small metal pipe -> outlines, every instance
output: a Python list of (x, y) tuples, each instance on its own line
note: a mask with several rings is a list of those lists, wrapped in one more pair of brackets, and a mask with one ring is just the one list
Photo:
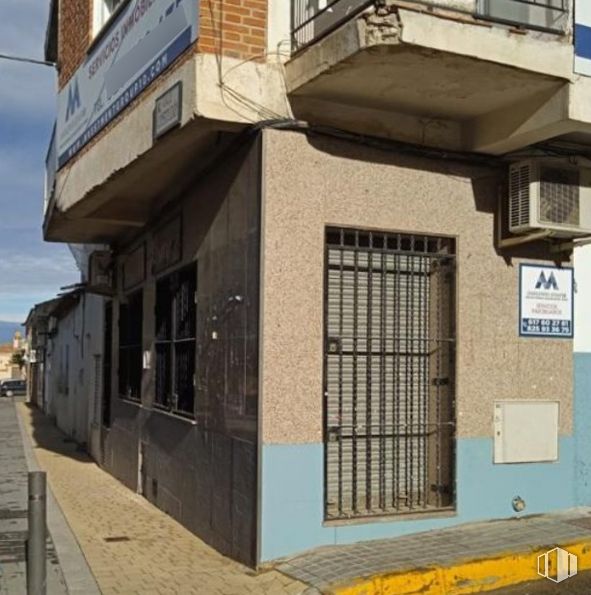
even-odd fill
[(569, 252), (575, 249), (575, 248), (585, 246), (591, 244), (591, 237), (584, 237), (579, 240), (574, 240), (561, 243), (554, 245), (550, 247), (550, 252), (554, 254), (558, 253)]
[(28, 529), (27, 552), (27, 595), (46, 595), (46, 539), (47, 535), (46, 524), (46, 473), (40, 471), (28, 473)]

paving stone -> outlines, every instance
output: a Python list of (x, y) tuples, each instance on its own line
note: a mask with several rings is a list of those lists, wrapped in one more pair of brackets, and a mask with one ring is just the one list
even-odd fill
[(341, 546), (328, 547), (286, 560), (278, 569), (288, 575), (298, 577), (320, 591), (328, 585), (344, 583), (355, 578), (381, 573), (402, 571), (425, 566), (448, 566), (463, 560), (529, 550), (582, 539), (591, 539), (591, 508), (581, 508), (574, 511), (563, 511), (557, 514), (463, 525), (447, 529), (386, 540), (359, 543), (346, 549)]
[[(17, 409), (35, 448), (35, 453), (40, 466), (48, 475), (48, 480), (63, 512), (82, 549), (102, 593), (109, 594), (158, 593), (162, 594), (237, 595), (252, 593), (265, 593), (264, 585), (272, 585), (273, 590), (267, 590), (274, 595), (299, 595), (309, 587), (295, 579), (275, 571), (258, 574), (242, 565), (222, 556), (170, 517), (127, 488), (101, 469), (88, 457), (76, 450), (75, 445), (63, 441), (64, 437), (51, 422), (39, 412), (20, 404)], [(129, 542), (104, 542), (108, 536), (128, 536)]]
[[(28, 467), (17, 418), (13, 398), (0, 398), (0, 595), (19, 595), (26, 592), (26, 543), (27, 535)], [(47, 590), (50, 595), (65, 595), (67, 591), (65, 583), (51, 538), (49, 536), (47, 544)]]

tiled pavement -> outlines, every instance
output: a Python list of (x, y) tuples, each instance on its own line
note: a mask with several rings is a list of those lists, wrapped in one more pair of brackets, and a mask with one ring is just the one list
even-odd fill
[[(31, 437), (39, 466), (48, 472), (49, 483), (80, 545), (102, 593), (151, 595), (157, 593), (219, 595), (257, 594), (280, 595), (317, 593), (333, 585), (372, 575), (455, 563), (466, 560), (554, 546), (591, 538), (591, 508), (577, 509), (559, 514), (473, 524), (394, 539), (323, 548), (284, 561), (276, 570), (258, 574), (220, 555), (173, 520), (99, 468), (60, 433), (51, 422), (37, 411), (20, 402), (17, 406), (26, 433)], [(4, 409), (5, 417), (0, 419), (0, 471), (20, 457), (22, 474), (22, 453), (9, 445), (18, 442), (10, 412)], [(3, 496), (8, 502), (0, 487), (0, 510)], [(0, 531), (6, 526), (0, 517)], [(2, 550), (0, 541), (0, 566)]]
[(544, 515), (508, 520), (477, 523), (393, 539), (360, 543), (349, 546), (325, 547), (291, 559), (278, 566), (278, 570), (322, 590), (330, 585), (345, 584), (355, 579), (369, 576), (435, 566), (448, 566), (466, 560), (493, 557), (511, 552), (524, 552), (546, 547), (550, 549), (559, 543), (565, 544), (591, 538), (591, 508), (580, 508), (553, 515)]
[(100, 589), (103, 594), (146, 595), (158, 594), (237, 595), (255, 594), (284, 595), (295, 595), (307, 590), (305, 585), (277, 571), (270, 571), (257, 575), (249, 569), (220, 555), (172, 519), (103, 471), (87, 456), (77, 451), (74, 444), (64, 441), (64, 437), (45, 416), (20, 402), (17, 406), (25, 428), (32, 439), (36, 457), (40, 467), (47, 472), (50, 486), (79, 543)]
[[(27, 536), (27, 479), (28, 467), (12, 398), (0, 398), (0, 595), (19, 595), (26, 592), (26, 577), (25, 544)], [(48, 539), (47, 580), (47, 590), (50, 595), (59, 595), (67, 593), (63, 575), (51, 539)]]

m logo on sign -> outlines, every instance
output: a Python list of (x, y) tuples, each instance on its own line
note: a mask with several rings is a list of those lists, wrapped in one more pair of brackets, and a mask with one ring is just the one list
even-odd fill
[(543, 554), (538, 557), (538, 574), (556, 583), (559, 583), (577, 574), (578, 566), (578, 559), (576, 555), (572, 554), (565, 550), (557, 547)]
[(77, 79), (75, 79), (74, 83), (69, 87), (68, 91), (68, 95), (66, 117), (66, 122), (73, 116), (77, 109), (81, 107), (81, 102), (79, 88)]
[(543, 270), (540, 275), (536, 284), (535, 289), (538, 290), (542, 288), (546, 290), (551, 290), (549, 289), (558, 290), (559, 288), (555, 276), (552, 271), (547, 279)]

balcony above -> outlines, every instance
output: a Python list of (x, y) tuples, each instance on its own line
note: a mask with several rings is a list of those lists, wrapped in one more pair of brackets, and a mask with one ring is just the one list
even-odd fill
[[(293, 0), (293, 42), (295, 53), (286, 66), (288, 91), (295, 116), (313, 123), (335, 126), (369, 134), (453, 149), (500, 153), (541, 140), (529, 134), (519, 140), (507, 137), (516, 118), (528, 120), (563, 93), (573, 78), (573, 51), (570, 2), (566, 0), (442, 0), (428, 2), (339, 0), (328, 2), (324, 9), (308, 10), (305, 0)], [(492, 122), (501, 133), (497, 139), (491, 129)], [(513, 124), (502, 125), (504, 118), (513, 119)]]
[(130, 235), (157, 217), (161, 207), (177, 197), (189, 179), (196, 176), (231, 134), (261, 119), (278, 119), (289, 115), (285, 97), (282, 65), (278, 59), (263, 61), (266, 42), (264, 35), (265, 18), (260, 16), (254, 4), (240, 13), (239, 23), (217, 27), (217, 18), (197, 1), (145, 0), (134, 2), (121, 2), (108, 18), (98, 18), (91, 31), (89, 18), (72, 25), (76, 9), (62, 15), (52, 11), (48, 33), (47, 53), (61, 64), (56, 129), (47, 161), (44, 233), (47, 240), (83, 243), (111, 243)]
[[(218, 64), (214, 55), (193, 53), (180, 64), (163, 75), (117, 118), (93, 138), (68, 161), (60, 166), (53, 142), (48, 154), (47, 163), (44, 235), (46, 240), (79, 243), (110, 243), (135, 233), (153, 219), (167, 202), (177, 197), (187, 183), (207, 166), (213, 155), (223, 148), (230, 138), (252, 122), (261, 119), (260, 110), (269, 110), (267, 118), (287, 116), (281, 66), (277, 64), (244, 63), (226, 58), (224, 62), (224, 87), (220, 85)], [(156, 134), (154, 122), (156, 106), (168, 92), (180, 86), (182, 90), (180, 102), (172, 111), (178, 110), (178, 120), (172, 129), (160, 135)], [(246, 104), (244, 97), (250, 98), (250, 103)]]

